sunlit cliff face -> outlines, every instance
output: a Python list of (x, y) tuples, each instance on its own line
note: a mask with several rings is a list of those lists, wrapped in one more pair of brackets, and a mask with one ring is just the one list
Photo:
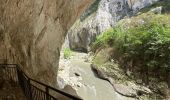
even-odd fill
[(115, 26), (119, 20), (123, 19), (125, 17), (130, 17), (134, 15), (139, 12), (139, 10), (152, 4), (160, 0), (95, 0), (95, 1), (91, 6), (89, 9), (87, 9), (75, 23), (69, 31), (68, 34), (68, 42), (66, 42), (66, 45), (69, 45), (71, 49), (84, 52), (90, 51), (90, 46), (93, 41), (95, 41), (96, 37), (97, 36), (105, 31), (110, 28)]
[(25, 72), (34, 78), (51, 85), (55, 86), (56, 82), (56, 77), (58, 66), (59, 57), (61, 46), (64, 41), (65, 36), (68, 30), (74, 22), (79, 16), (94, 0), (0, 0), (0, 55), (1, 59), (8, 59), (8, 63), (16, 63), (22, 66)]

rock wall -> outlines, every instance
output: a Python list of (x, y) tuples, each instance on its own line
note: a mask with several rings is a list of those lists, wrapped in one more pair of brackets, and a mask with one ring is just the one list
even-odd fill
[(69, 44), (71, 49), (80, 51), (84, 51), (86, 52), (90, 50), (89, 45), (95, 40), (96, 36), (100, 34), (104, 31), (111, 27), (114, 27), (118, 21), (124, 18), (125, 16), (130, 17), (137, 13), (139, 10), (149, 5), (150, 5), (159, 0), (96, 0), (94, 4), (87, 10), (84, 13), (80, 18), (80, 19), (76, 21), (76, 22), (73, 26), (69, 31), (68, 34)]
[(57, 72), (60, 53), (61, 46), (64, 40), (66, 34), (68, 30), (74, 22), (79, 16), (94, 0), (0, 0), (0, 59), (8, 59), (8, 63), (16, 63), (22, 66), (23, 70), (33, 78), (46, 83), (53, 86), (56, 86), (56, 78)]

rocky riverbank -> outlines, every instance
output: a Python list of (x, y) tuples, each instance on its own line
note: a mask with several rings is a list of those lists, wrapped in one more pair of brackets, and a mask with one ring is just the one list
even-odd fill
[(76, 94), (86, 100), (105, 100), (106, 97), (107, 99), (108, 100), (132, 100), (135, 98), (130, 98), (126, 96), (120, 95), (119, 93), (115, 92), (113, 87), (108, 81), (98, 78), (91, 68), (92, 55), (91, 57), (90, 54), (80, 53), (78, 53), (74, 52), (72, 57), (69, 58), (71, 59), (66, 59), (62, 58), (62, 54), (63, 55), (61, 52), (60, 65), (57, 79), (60, 88), (63, 89), (67, 86), (71, 86), (76, 92)]
[(165, 82), (158, 82), (157, 79), (153, 79), (150, 83), (149, 85), (145, 85), (140, 78), (133, 78), (133, 76), (131, 72), (125, 72), (122, 68), (117, 61), (113, 60), (112, 57), (114, 55), (111, 55), (110, 50), (113, 50), (113, 48), (105, 48), (96, 53), (95, 55), (91, 66), (93, 70), (97, 75), (100, 78), (106, 80), (111, 83), (115, 91), (121, 95), (128, 97), (138, 98), (140, 100), (165, 100), (163, 99), (169, 100), (168, 97), (170, 92), (168, 86), (169, 85)]

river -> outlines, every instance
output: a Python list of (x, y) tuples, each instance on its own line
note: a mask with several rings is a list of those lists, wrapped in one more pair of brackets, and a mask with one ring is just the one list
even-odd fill
[[(85, 100), (134, 100), (131, 98), (125, 97), (121, 95), (114, 91), (113, 87), (112, 86), (108, 81), (104, 80), (101, 79), (96, 76), (91, 69), (90, 65), (92, 64), (88, 62), (85, 62), (84, 56), (88, 57), (87, 56), (87, 54), (81, 53), (76, 53), (70, 60), (69, 58), (69, 75), (66, 75), (68, 72), (65, 73), (65, 76), (70, 77), (69, 81), (67, 80), (68, 81), (64, 81), (69, 84), (70, 82), (73, 86), (74, 83), (74, 87), (76, 90), (78, 95), (84, 99)], [(80, 83), (78, 84), (80, 85), (75, 85), (76, 82)], [(75, 81), (75, 78), (77, 78), (77, 81)]]

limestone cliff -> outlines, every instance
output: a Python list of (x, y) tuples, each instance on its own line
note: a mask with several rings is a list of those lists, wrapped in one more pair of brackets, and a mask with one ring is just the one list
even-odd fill
[(68, 34), (69, 44), (71, 49), (82, 51), (86, 51), (85, 52), (89, 50), (89, 46), (95, 39), (97, 35), (98, 35), (107, 29), (116, 25), (117, 22), (125, 17), (125, 16), (130, 17), (137, 13), (139, 10), (154, 3), (155, 2), (159, 0), (96, 0), (94, 4), (87, 10), (85, 12), (80, 18), (80, 19), (76, 21), (76, 22), (70, 30)]
[(41, 81), (53, 86), (56, 86), (56, 77), (60, 53), (59, 53), (67, 31), (79, 16), (94, 0), (0, 0), (0, 59), (8, 59), (8, 63), (16, 63), (22, 65), (23, 70), (33, 78)]

